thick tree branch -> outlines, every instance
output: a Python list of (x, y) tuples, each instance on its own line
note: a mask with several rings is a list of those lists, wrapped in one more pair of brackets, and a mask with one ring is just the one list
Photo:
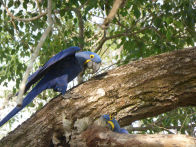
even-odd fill
[(48, 18), (47, 23), (48, 21), (48, 26), (42, 35), (38, 44), (34, 51), (34, 53), (33, 53), (28, 66), (26, 70), (25, 74), (22, 81), (20, 85), (20, 88), (17, 99), (17, 104), (20, 106), (22, 104), (24, 91), (25, 90), (25, 86), (30, 73), (33, 67), (33, 64), (39, 53), (39, 51), (43, 45), (52, 28), (53, 23), (51, 15), (52, 9), (52, 0), (48, 0), (48, 11), (47, 9), (48, 13), (47, 16)]
[(106, 29), (109, 24), (113, 19), (117, 12), (119, 8), (123, 2), (125, 0), (115, 0), (112, 8), (109, 14), (108, 13), (107, 19), (106, 17), (102, 25), (100, 26), (104, 29)]
[[(196, 57), (196, 47), (175, 51), (170, 53), (166, 53), (156, 56), (147, 58), (124, 65), (95, 77), (89, 81), (74, 88), (67, 92), (70, 98), (66, 99), (61, 96), (59, 96), (50, 101), (47, 105), (6, 137), (0, 141), (0, 146), (13, 145), (16, 147), (20, 146), (48, 146), (53, 135), (56, 131), (63, 136), (63, 134), (67, 132), (64, 127), (65, 119), (70, 122), (72, 135), (70, 142), (74, 142), (75, 137), (74, 133), (77, 120), (87, 117), (92, 121), (100, 117), (101, 115), (106, 114), (116, 113), (116, 117), (121, 126), (125, 126), (130, 125), (133, 121), (143, 119), (149, 117), (156, 116), (161, 113), (169, 111), (181, 106), (196, 106)], [(127, 140), (131, 139), (133, 144), (135, 138), (137, 142), (137, 137), (128, 135), (126, 138)], [(110, 138), (113, 133), (111, 134), (107, 132), (106, 138)], [(138, 135), (139, 138), (148, 137), (147, 135), (142, 136)], [(142, 140), (148, 144), (147, 140)], [(168, 138), (167, 135), (162, 137)], [(183, 141), (186, 137), (178, 142)], [(66, 131), (63, 133), (60, 131)]]
[(97, 127), (96, 126), (89, 129), (83, 133), (85, 140), (85, 141), (89, 147), (94, 146), (118, 146), (122, 147), (125, 146), (148, 147), (158, 147), (162, 146), (169, 147), (184, 147), (195, 146), (196, 144), (196, 140), (195, 138), (183, 135), (163, 135), (159, 134), (147, 135), (142, 134), (138, 135), (132, 134), (129, 135), (125, 134), (124, 135), (108, 131), (105, 128)]
[[(148, 125), (144, 127), (127, 127), (126, 129), (129, 131), (144, 131), (151, 130), (156, 131), (157, 129), (158, 128), (164, 130), (174, 129), (175, 130), (179, 130), (184, 126), (169, 126), (165, 128), (162, 126), (163, 127), (159, 126)], [(196, 125), (192, 125), (194, 126), (188, 126), (190, 127), (194, 127), (192, 128), (196, 127)]]

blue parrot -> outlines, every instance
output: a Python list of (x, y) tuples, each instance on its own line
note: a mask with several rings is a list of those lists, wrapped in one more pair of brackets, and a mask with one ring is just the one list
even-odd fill
[(129, 134), (129, 132), (125, 129), (120, 127), (120, 126), (116, 119), (111, 115), (105, 114), (106, 115), (102, 115), (102, 118), (106, 121), (109, 126), (109, 129), (110, 127), (112, 131), (123, 134)]
[(77, 52), (81, 49), (78, 47), (70, 47), (60, 52), (51, 58), (41, 67), (35, 72), (31, 75), (30, 75), (26, 84), (24, 93), (26, 93), (29, 89), (34, 83), (38, 82), (36, 86), (31, 90), (23, 100), (22, 104), (21, 106), (17, 106), (6, 116), (0, 122), (0, 127), (4, 124), (27, 105), (39, 94), (43, 91), (47, 89), (52, 89), (55, 91), (60, 92), (64, 95), (66, 92), (67, 87), (68, 83), (74, 79), (83, 69), (88, 68), (92, 69), (94, 73), (95, 72), (99, 69), (101, 61), (101, 58), (95, 53), (89, 51)]

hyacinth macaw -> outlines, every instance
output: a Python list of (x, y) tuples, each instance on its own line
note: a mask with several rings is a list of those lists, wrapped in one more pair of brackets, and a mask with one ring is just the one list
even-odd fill
[(99, 69), (101, 61), (101, 58), (95, 53), (89, 51), (77, 52), (81, 49), (78, 47), (71, 47), (69, 48), (64, 50), (60, 52), (47, 61), (46, 63), (35, 72), (31, 75), (29, 77), (24, 92), (26, 93), (29, 89), (34, 83), (38, 82), (36, 86), (30, 91), (24, 99), (21, 106), (17, 106), (6, 116), (0, 122), (0, 127), (4, 124), (27, 105), (39, 94), (43, 91), (47, 89), (52, 89), (55, 91), (60, 92), (64, 95), (66, 92), (67, 87), (68, 83), (74, 79), (84, 68), (89, 68), (93, 70), (95, 72)]
[(105, 114), (106, 115), (102, 115), (102, 117), (106, 122), (109, 126), (109, 129), (110, 127), (112, 131), (123, 134), (129, 134), (129, 132), (125, 129), (120, 127), (120, 126), (116, 119), (111, 115)]

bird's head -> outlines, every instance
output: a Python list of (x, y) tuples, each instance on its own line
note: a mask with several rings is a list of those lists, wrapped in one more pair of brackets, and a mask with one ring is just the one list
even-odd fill
[(84, 52), (79, 52), (75, 54), (76, 57), (81, 65), (86, 66), (91, 69), (93, 69), (94, 74), (100, 67), (101, 61), (101, 59), (98, 54), (88, 51), (82, 51)]
[(119, 132), (120, 128), (120, 126), (116, 119), (115, 119), (113, 115), (109, 114), (111, 115), (106, 114), (101, 117), (106, 121), (109, 126), (109, 128), (112, 128), (110, 129), (116, 132)]

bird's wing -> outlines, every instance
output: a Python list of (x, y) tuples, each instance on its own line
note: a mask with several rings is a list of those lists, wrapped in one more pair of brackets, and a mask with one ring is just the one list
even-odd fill
[(47, 62), (35, 72), (31, 75), (29, 76), (25, 89), (25, 94), (26, 92), (31, 86), (33, 84), (39, 80), (45, 73), (47, 73), (50, 68), (63, 59), (69, 56), (74, 55), (75, 55), (76, 52), (80, 50), (80, 48), (78, 47), (72, 47), (68, 48), (60, 52), (48, 60), (48, 62)]

